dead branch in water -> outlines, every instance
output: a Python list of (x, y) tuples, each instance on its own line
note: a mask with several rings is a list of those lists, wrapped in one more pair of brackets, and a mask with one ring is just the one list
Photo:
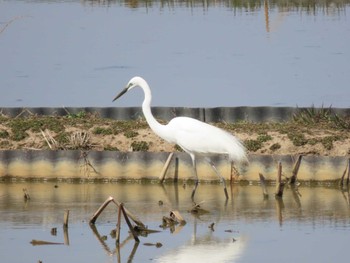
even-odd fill
[[(114, 200), (114, 198), (110, 196), (105, 201), (92, 216), (89, 222), (91, 224), (95, 224), (96, 221), (98, 217), (103, 211), (107, 205), (111, 202), (113, 202), (118, 208), (120, 207), (120, 203), (118, 201)], [(129, 218), (131, 218), (134, 222), (136, 224), (141, 228), (145, 228), (146, 230), (146, 226), (134, 215), (128, 210), (124, 207), (124, 210)]]
[(278, 197), (282, 197), (283, 195), (284, 188), (285, 182), (282, 181), (282, 165), (280, 161), (278, 164), (278, 171), (276, 181), (276, 189), (275, 196)]
[[(350, 158), (349, 158), (344, 171), (340, 181), (340, 185), (342, 189), (345, 185), (347, 186), (349, 185), (350, 173)], [(345, 178), (346, 174), (347, 176), (346, 182), (345, 183)]]
[(297, 175), (299, 171), (300, 166), (302, 158), (302, 155), (299, 155), (297, 160), (294, 165), (293, 172), (292, 170), (292, 175), (290, 179), (290, 184), (295, 184), (297, 179)]
[(140, 241), (132, 225), (124, 208), (124, 206), (125, 205), (121, 204), (120, 203), (119, 208), (122, 212), (125, 220), (129, 228), (129, 229), (135, 240), (135, 242), (140, 242)]
[(170, 153), (166, 161), (159, 177), (160, 183), (163, 183), (165, 176), (170, 164), (170, 162), (172, 158), (174, 153)]
[(7, 27), (12, 23), (17, 20), (25, 17), (31, 17), (29, 16), (17, 16), (13, 18), (7, 22), (5, 24), (0, 30), (0, 34), (4, 32)]
[(268, 198), (268, 194), (267, 189), (266, 182), (265, 178), (263, 174), (259, 173), (260, 183), (263, 191), (263, 195), (264, 199)]
[(83, 159), (83, 164), (81, 165), (83, 170), (83, 174), (89, 176), (91, 169), (90, 171), (90, 167), (95, 174), (100, 174), (91, 163), (88, 157), (89, 152), (87, 151), (83, 151), (82, 149), (80, 157), (81, 158)]
[(30, 195), (28, 193), (26, 188), (23, 188), (24, 198), (25, 202), (26, 201), (30, 200)]
[(39, 245), (64, 245), (64, 243), (57, 242), (53, 242), (38, 240), (33, 239), (30, 243), (34, 246)]
[(64, 228), (68, 228), (69, 214), (69, 210), (66, 210), (64, 214), (64, 221), (63, 226)]

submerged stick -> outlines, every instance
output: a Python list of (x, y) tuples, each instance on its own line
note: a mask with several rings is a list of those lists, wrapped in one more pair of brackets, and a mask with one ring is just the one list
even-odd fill
[[(146, 228), (146, 226), (142, 223), (140, 219), (136, 218), (138, 217), (136, 216), (130, 212), (127, 208), (123, 207), (123, 209), (126, 213), (128, 216), (129, 217), (134, 221), (134, 223), (138, 225), (139, 227), (147, 229)], [(113, 204), (114, 202), (119, 208), (121, 203), (120, 204), (117, 200), (116, 202), (112, 197)]]
[(133, 236), (135, 240), (135, 242), (140, 242), (140, 241), (136, 233), (133, 228), (132, 224), (131, 224), (126, 212), (125, 212), (123, 204), (119, 204), (121, 205), (119, 207), (122, 212), (126, 222), (129, 228), (131, 233)]
[[(118, 207), (120, 207), (121, 203), (117, 202), (119, 201), (114, 200), (114, 198), (110, 196), (105, 201), (92, 216), (89, 222), (91, 224), (95, 224), (96, 221), (98, 217), (103, 211), (107, 205), (111, 202), (112, 202)], [(146, 228), (146, 226), (134, 215), (128, 210), (125, 208), (123, 208), (123, 209), (128, 216), (129, 217), (141, 228), (147, 229)]]
[[(340, 186), (343, 187), (345, 178), (345, 175), (347, 174), (347, 170), (348, 172), (347, 181), (347, 185), (349, 182), (350, 168), (349, 168), (350, 162), (350, 158), (349, 158), (346, 166), (340, 181)], [(349, 169), (349, 171), (348, 171), (348, 167)]]
[(25, 202), (26, 201), (30, 200), (30, 195), (28, 193), (26, 188), (23, 188), (24, 198)]
[(269, 197), (268, 196), (268, 195), (267, 189), (266, 182), (265, 178), (263, 174), (259, 173), (260, 182), (263, 192), (264, 199), (265, 198)]
[(230, 182), (232, 185), (239, 176), (240, 175), (238, 170), (237, 169), (234, 164), (234, 162), (231, 162), (230, 180)]
[(89, 223), (91, 224), (95, 224), (95, 222), (100, 214), (101, 214), (107, 205), (112, 201), (114, 201), (114, 198), (110, 196), (111, 197), (108, 197), (105, 201), (98, 209), (94, 214), (90, 220)]
[(121, 219), (121, 212), (122, 214), (121, 209), (119, 205), (118, 214), (117, 224), (116, 231), (116, 243), (118, 247), (120, 243), (120, 235)]
[(68, 227), (63, 227), (64, 242), (65, 245), (69, 246), (70, 244), (69, 240)]
[(64, 245), (64, 243), (58, 242), (48, 242), (50, 241), (37, 240), (33, 239), (30, 243), (34, 246), (39, 245)]
[(178, 210), (173, 210), (171, 211), (170, 212), (170, 217), (174, 220), (176, 221), (182, 225), (186, 224), (186, 222)]
[(277, 197), (281, 197), (283, 196), (284, 184), (286, 183), (282, 182), (281, 176), (282, 178), (282, 165), (280, 161), (278, 164), (278, 172), (276, 182), (276, 191), (275, 196)]
[(160, 183), (163, 183), (165, 176), (170, 164), (170, 162), (174, 154), (175, 153), (170, 153), (164, 165), (160, 175), (159, 177)]
[(348, 172), (347, 177), (346, 184), (349, 185), (350, 173), (350, 157), (348, 160)]
[(64, 214), (64, 221), (63, 226), (64, 228), (68, 228), (69, 214), (69, 210), (66, 210)]
[(295, 184), (297, 178), (297, 174), (298, 174), (302, 158), (302, 155), (299, 155), (297, 160), (294, 165), (293, 172), (292, 170), (292, 175), (290, 179), (290, 184)]

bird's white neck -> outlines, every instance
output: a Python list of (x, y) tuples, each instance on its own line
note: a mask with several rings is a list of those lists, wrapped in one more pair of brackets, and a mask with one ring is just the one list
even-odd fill
[(151, 91), (147, 83), (146, 82), (140, 87), (143, 89), (145, 97), (142, 106), (143, 113), (145, 117), (147, 122), (153, 131), (155, 133), (160, 137), (169, 142), (173, 142), (172, 137), (171, 139), (166, 131), (167, 129), (166, 125), (163, 125), (158, 122), (154, 117), (151, 111), (151, 102), (152, 98)]

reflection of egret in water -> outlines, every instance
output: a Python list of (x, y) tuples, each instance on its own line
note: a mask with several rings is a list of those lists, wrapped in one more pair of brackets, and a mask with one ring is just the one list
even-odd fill
[(236, 240), (229, 238), (222, 239), (218, 238), (214, 238), (210, 236), (204, 236), (193, 241), (188, 244), (179, 247), (159, 257), (154, 259), (154, 262), (160, 262), (165, 263), (170, 262), (175, 263), (179, 262), (184, 263), (190, 262), (191, 263), (199, 262), (203, 263), (208, 262), (212, 263), (235, 262), (240, 258), (244, 251), (246, 244), (246, 238), (241, 237)]
[(210, 231), (203, 235), (197, 236), (197, 221), (195, 218), (193, 233), (191, 240), (181, 246), (169, 251), (154, 259), (155, 262), (167, 263), (168, 262), (175, 263), (179, 262), (184, 263), (190, 262), (191, 263), (199, 262), (203, 263), (208, 262), (213, 263), (235, 262), (242, 256), (247, 242), (247, 238), (241, 236), (236, 239), (232, 237), (224, 237), (215, 236), (216, 232)]

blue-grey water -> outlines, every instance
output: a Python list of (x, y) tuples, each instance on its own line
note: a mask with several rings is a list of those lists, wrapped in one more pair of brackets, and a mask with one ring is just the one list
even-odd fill
[(112, 106), (139, 106), (142, 100), (142, 92), (136, 91), (114, 104), (110, 101), (132, 76), (141, 75), (148, 81), (153, 90), (153, 106), (213, 107), (226, 106), (316, 106), (349, 107), (350, 87), (350, 21), (349, 17), (350, 5), (348, 0), (316, 1), (140, 1), (69, 1), (1, 0), (0, 5), (0, 107), (21, 107), (44, 106), (48, 107), (79, 106), (107, 107)]
[[(268, 187), (269, 198), (264, 198), (260, 186), (236, 186), (229, 188), (229, 200), (225, 202), (222, 185), (199, 184), (195, 199), (207, 213), (201, 214), (192, 214), (188, 212), (192, 206), (190, 186), (149, 184), (87, 184), (78, 184), (58, 182), (52, 183), (0, 182), (0, 262), (22, 263), (39, 261), (55, 263), (66, 262), (182, 262), (273, 262), (347, 262), (350, 228), (350, 219), (349, 192), (342, 191), (336, 187), (321, 186), (317, 187), (302, 186), (297, 192), (287, 186), (282, 200), (276, 200), (274, 196), (275, 187)], [(111, 202), (97, 220), (94, 229), (88, 225), (89, 220), (97, 209), (110, 195), (121, 202), (145, 224), (151, 229), (159, 232), (140, 237), (139, 246), (129, 237), (127, 224), (122, 219), (119, 254), (114, 238), (110, 235), (111, 230), (115, 229), (117, 221), (117, 208)], [(186, 222), (185, 226), (177, 225), (173, 228), (161, 228), (163, 215), (168, 217), (171, 210), (178, 210)], [(70, 210), (67, 233), (62, 227), (65, 210)], [(31, 240), (61, 243), (52, 245), (32, 245)], [(30, 200), (24, 201), (23, 194), (24, 187), (30, 196)], [(161, 243), (162, 247), (148, 246), (151, 244)], [(51, 234), (52, 227), (57, 229), (57, 234)], [(160, 199), (164, 204), (159, 205)], [(214, 223), (213, 228), (208, 227)]]

